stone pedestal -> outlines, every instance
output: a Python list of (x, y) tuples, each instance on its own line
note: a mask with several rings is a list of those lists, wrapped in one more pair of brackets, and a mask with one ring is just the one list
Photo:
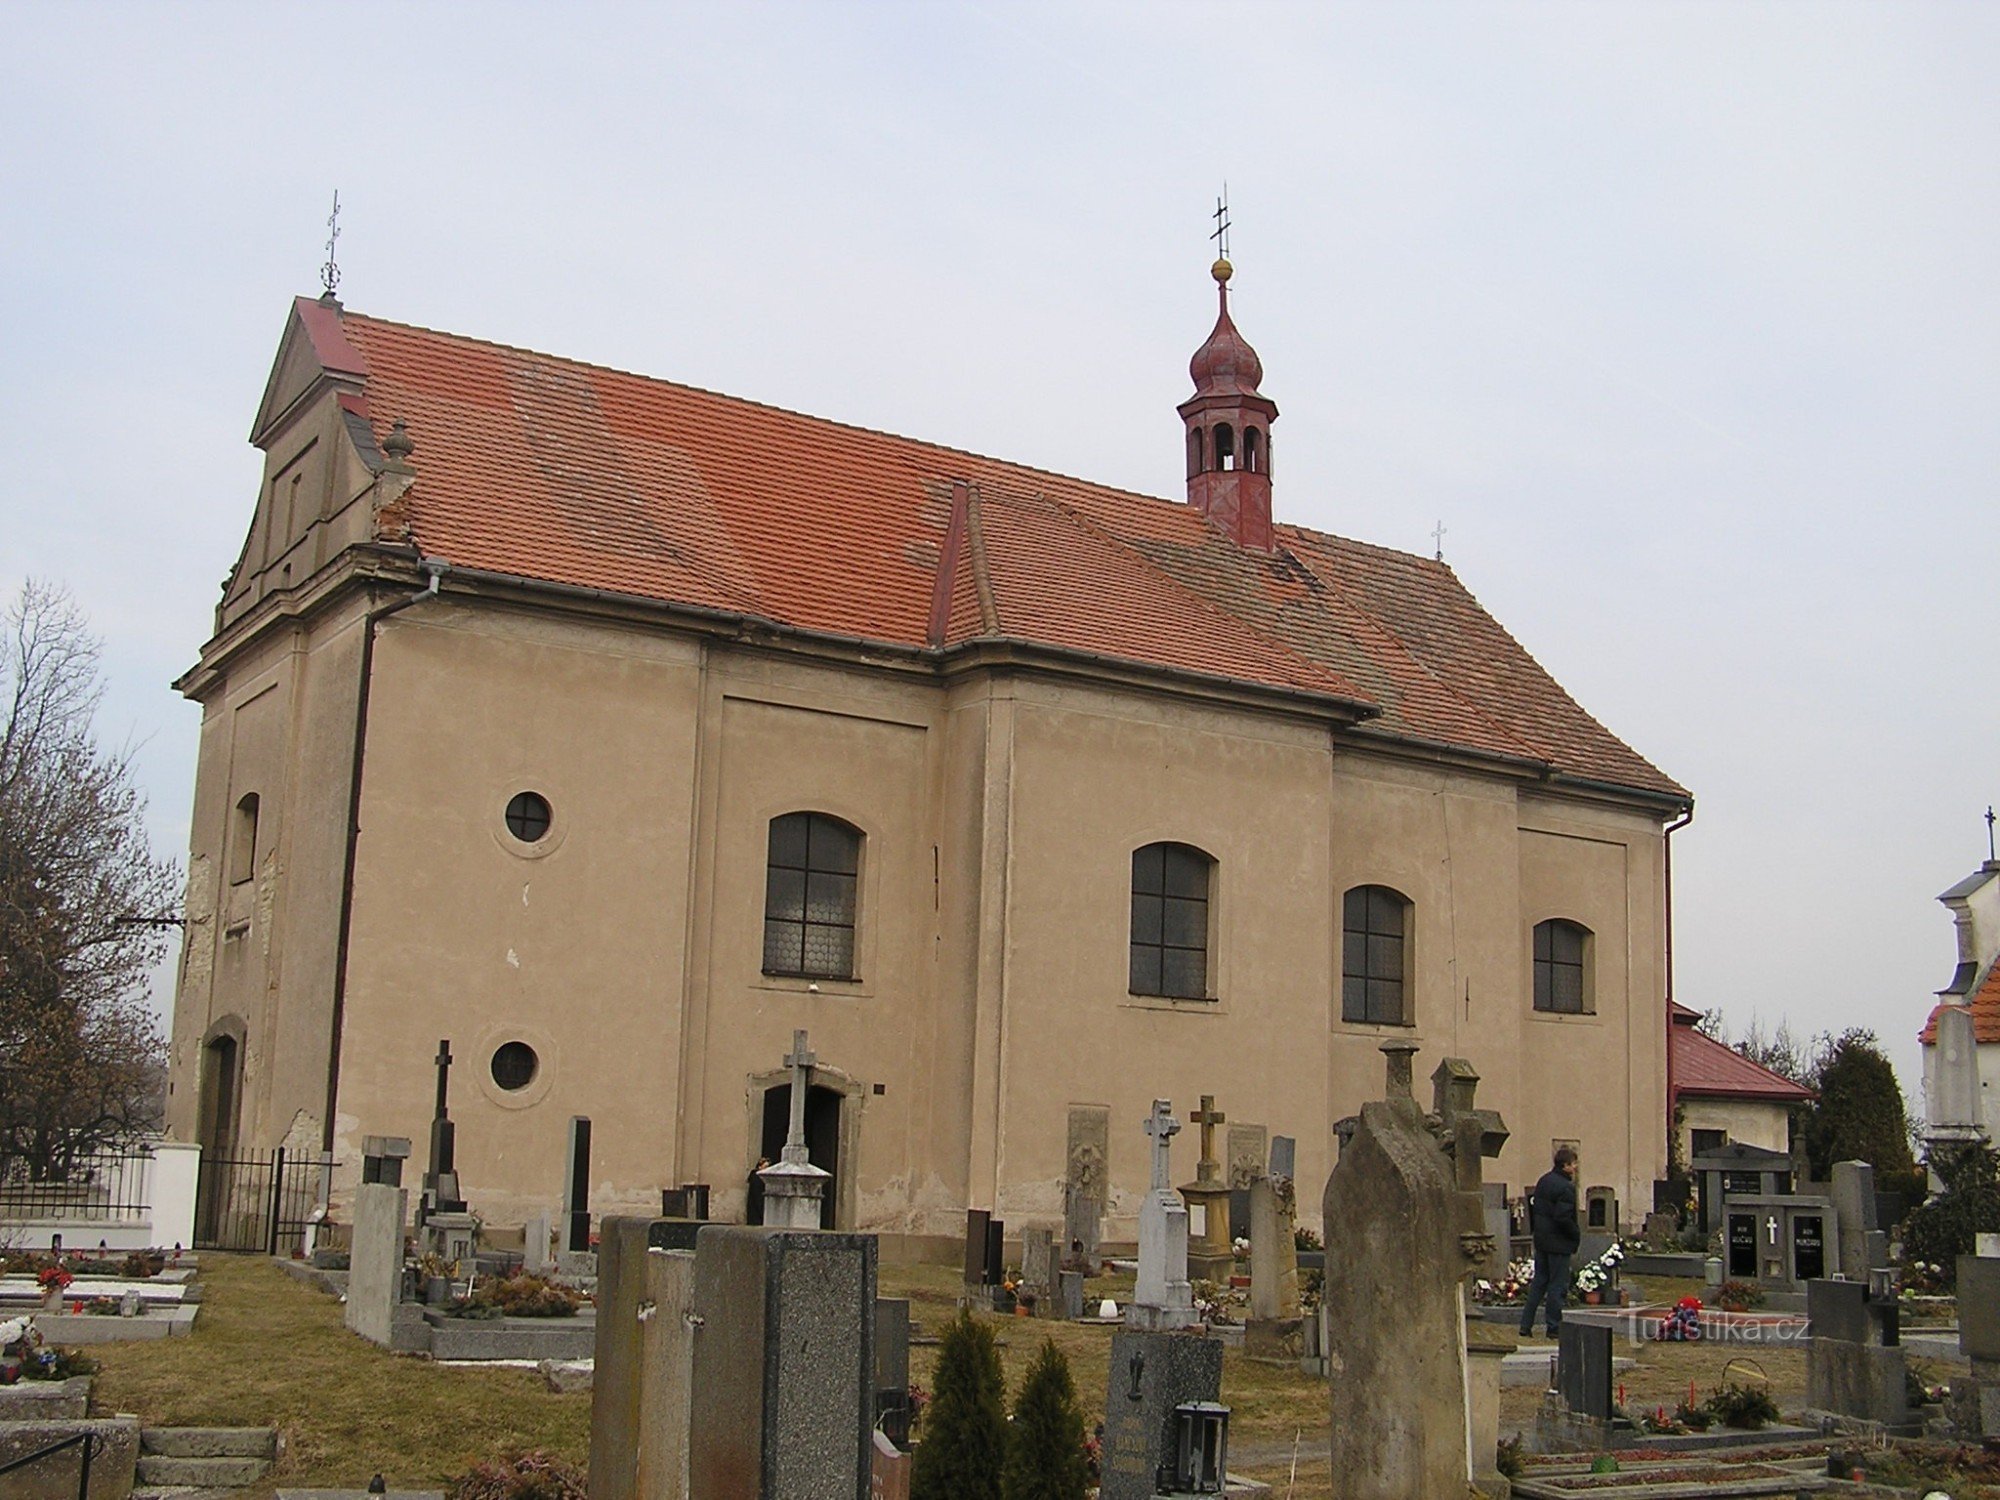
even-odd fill
[(601, 1221), (591, 1418), (590, 1500), (685, 1500), (690, 1413), (693, 1335), (689, 1320), (695, 1263), (689, 1251), (655, 1249), (659, 1220), (613, 1216)]
[(764, 1187), (764, 1221), (766, 1227), (801, 1230), (821, 1228), (823, 1198), (832, 1174), (810, 1163), (782, 1160), (761, 1170), (757, 1174)]
[(876, 1247), (874, 1236), (710, 1224), (698, 1231), (689, 1494), (745, 1500), (868, 1500), (874, 1452)]
[(1466, 1338), (1469, 1440), (1475, 1479), (1487, 1494), (1505, 1494), (1504, 1480), (1497, 1471), (1497, 1458), (1500, 1424), (1500, 1390), (1504, 1358), (1518, 1349), (1518, 1338), (1503, 1326), (1478, 1317), (1466, 1320)]
[(1138, 1273), (1132, 1302), (1126, 1312), (1126, 1323), (1137, 1330), (1166, 1331), (1191, 1327), (1196, 1322), (1188, 1274), (1188, 1212), (1171, 1188), (1151, 1191), (1141, 1205)]
[(1234, 1263), (1228, 1223), (1230, 1191), (1225, 1181), (1198, 1179), (1178, 1190), (1186, 1208), (1188, 1231), (1187, 1269), (1190, 1280), (1207, 1280), (1223, 1286), (1232, 1272)]

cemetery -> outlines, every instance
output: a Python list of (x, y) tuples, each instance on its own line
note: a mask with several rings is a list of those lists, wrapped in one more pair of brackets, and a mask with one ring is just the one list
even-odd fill
[[(1722, 1172), (1701, 1276), (1635, 1275), (1644, 1247), (1620, 1238), (1616, 1198), (1587, 1189), (1578, 1288), (1554, 1343), (1516, 1334), (1524, 1255), (1518, 1208), (1484, 1178), (1510, 1134), (1468, 1059), (1440, 1059), (1420, 1101), (1413, 1044), (1388, 1042), (1381, 1095), (1335, 1126), (1341, 1152), (1319, 1195), (1325, 1248), (1301, 1230), (1292, 1136), (1236, 1126), (1212, 1095), (1186, 1114), (1159, 1098), (1141, 1126), (1152, 1177), (1132, 1251), (1101, 1236), (1099, 1119), (1079, 1119), (1062, 1220), (1016, 1225), (968, 1210), (961, 1264), (884, 1263), (875, 1236), (819, 1228), (826, 1177), (805, 1150), (802, 1086), (779, 1157), (765, 1164), (765, 1224), (708, 1222), (700, 1193), (669, 1194), (660, 1216), (589, 1215), (589, 1121), (570, 1125), (568, 1199), (518, 1236), (489, 1236), (457, 1184), (447, 1045), (440, 1045), (434, 1122), (415, 1201), (401, 1179), (411, 1142), (372, 1136), (348, 1224), (325, 1224), (291, 1256), (15, 1249), (0, 1274), (0, 1494), (262, 1500), (380, 1492), (415, 1495), (587, 1495), (592, 1500), (938, 1494), (939, 1474), (1054, 1462), (1099, 1500), (1265, 1493), (1344, 1500), (1421, 1496), (1929, 1494), (1885, 1485), (1890, 1476), (1955, 1482), (1958, 1500), (1985, 1495), (1980, 1443), (2000, 1435), (2000, 1242), (1955, 1266), (1958, 1300), (1904, 1296), (1866, 1165), (1839, 1163), (1829, 1184)], [(1731, 1314), (1713, 1305), (1730, 1280), (1755, 1291), (1758, 1307)], [(816, 1060), (801, 1031), (783, 1061), (802, 1085)], [(9, 1464), (38, 1453), (32, 1487), (10, 1488)], [(1748, 1253), (1728, 1259), (1740, 1220)]]

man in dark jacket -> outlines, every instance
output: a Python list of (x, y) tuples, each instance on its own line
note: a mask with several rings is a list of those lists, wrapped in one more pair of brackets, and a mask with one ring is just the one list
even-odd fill
[(1572, 1258), (1582, 1242), (1575, 1182), (1577, 1154), (1573, 1147), (1563, 1146), (1555, 1150), (1552, 1169), (1539, 1180), (1530, 1194), (1529, 1214), (1534, 1246), (1534, 1269), (1518, 1330), (1523, 1337), (1531, 1334), (1537, 1304), (1545, 1305), (1547, 1337), (1557, 1337), (1570, 1276)]

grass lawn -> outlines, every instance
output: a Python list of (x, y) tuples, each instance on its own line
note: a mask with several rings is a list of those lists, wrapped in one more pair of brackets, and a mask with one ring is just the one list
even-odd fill
[(193, 1332), (185, 1337), (92, 1346), (101, 1368), (93, 1389), (93, 1411), (137, 1413), (147, 1425), (275, 1426), (282, 1430), (286, 1450), (269, 1484), (245, 1496), (267, 1496), (278, 1483), (361, 1487), (379, 1470), (393, 1487), (439, 1486), (478, 1460), (518, 1447), (543, 1447), (582, 1465), (587, 1459), (590, 1397), (551, 1395), (535, 1372), (518, 1369), (482, 1370), (439, 1366), (423, 1358), (391, 1354), (344, 1330), (341, 1305), (260, 1257), (204, 1253), (200, 1273), (204, 1301)]
[[(202, 1259), (204, 1299), (194, 1332), (182, 1338), (93, 1346), (101, 1368), (93, 1393), (94, 1410), (135, 1412), (149, 1425), (276, 1426), (284, 1432), (284, 1455), (263, 1496), (278, 1484), (363, 1485), (378, 1470), (395, 1486), (441, 1486), (477, 1460), (522, 1447), (541, 1447), (583, 1466), (588, 1448), (590, 1397), (552, 1395), (532, 1370), (441, 1367), (422, 1357), (389, 1354), (343, 1329), (339, 1304), (260, 1257), (210, 1254)], [(1224, 1353), (1223, 1398), (1231, 1407), (1232, 1466), (1286, 1490), (1293, 1444), (1298, 1442), (1299, 1474), (1292, 1500), (1323, 1500), (1331, 1494), (1327, 1468), (1328, 1386), (1291, 1368), (1254, 1363), (1232, 1349)], [(1794, 1348), (1646, 1343), (1619, 1347), (1639, 1363), (1621, 1378), (1631, 1406), (1675, 1405), (1693, 1383), (1702, 1395), (1727, 1378), (1768, 1382), (1781, 1407), (1794, 1406), (1804, 1396), (1804, 1356)], [(1113, 1328), (984, 1315), (1004, 1342), (1001, 1355), (1010, 1398), (1043, 1339), (1050, 1337), (1069, 1359), (1088, 1424), (1102, 1418)], [(953, 1315), (960, 1277), (957, 1268), (889, 1265), (880, 1275), (883, 1295), (908, 1297), (921, 1334), (934, 1337)], [(1502, 1431), (1531, 1426), (1542, 1392), (1532, 1386), (1502, 1391)], [(911, 1349), (912, 1380), (933, 1389), (936, 1347), (921, 1343)], [(1091, 1281), (1088, 1295), (1125, 1301), (1132, 1287), (1129, 1277)]]

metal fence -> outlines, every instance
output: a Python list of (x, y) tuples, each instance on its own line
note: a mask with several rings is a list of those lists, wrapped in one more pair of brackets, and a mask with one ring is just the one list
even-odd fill
[(322, 1160), (314, 1156), (288, 1156), (282, 1147), (269, 1152), (222, 1157), (203, 1152), (196, 1189), (195, 1247), (199, 1249), (250, 1251), (278, 1255), (302, 1249), (313, 1211), (321, 1202)]
[(71, 1223), (81, 1225), (121, 1225), (146, 1222), (150, 1216), (152, 1148), (141, 1145), (123, 1149), (80, 1154), (50, 1162), (34, 1162), (16, 1157), (0, 1169), (0, 1222)]

